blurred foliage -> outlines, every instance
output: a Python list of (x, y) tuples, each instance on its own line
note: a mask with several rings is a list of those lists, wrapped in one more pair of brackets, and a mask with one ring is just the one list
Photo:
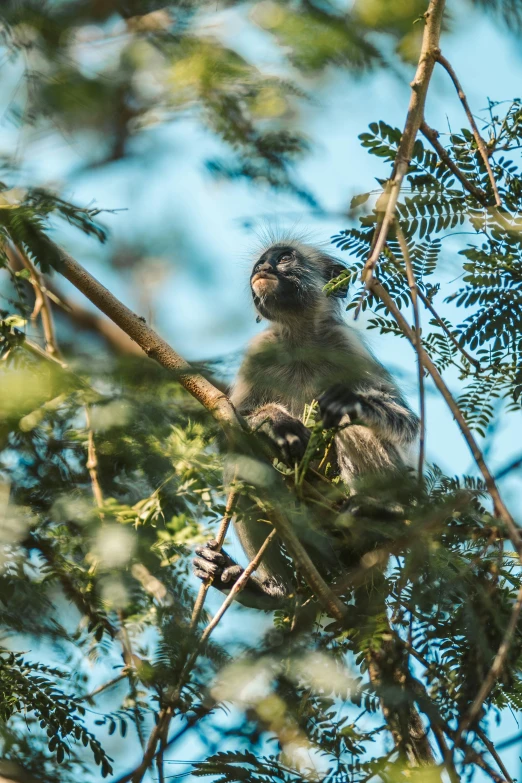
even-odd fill
[[(186, 662), (198, 639), (189, 629), (196, 588), (189, 568), (194, 546), (211, 537), (224, 513), (223, 460), (216, 425), (164, 370), (142, 358), (90, 350), (71, 336), (67, 307), (52, 290), (46, 231), (68, 224), (103, 242), (107, 237), (98, 210), (75, 206), (50, 191), (25, 184), (23, 168), (6, 159), (0, 204), (0, 271), (7, 281), (0, 308), (0, 727), (0, 776), (29, 783), (92, 779), (133, 768), (166, 707), (173, 705), (172, 729), (162, 739), (156, 764), (159, 780), (179, 775), (213, 776), (220, 781), (440, 781), (441, 768), (407, 769), (408, 725), (413, 708), (421, 713), (440, 762), (486, 675), (506, 631), (521, 569), (491, 508), (483, 484), (473, 476), (448, 477), (435, 465), (429, 465), (422, 486), (410, 474), (364, 478), (355, 486), (360, 499), (402, 511), (386, 519), (341, 512), (343, 489), (327, 463), (328, 439), (317, 424), (305, 460), (296, 472), (241, 455), (241, 489), (250, 507), (269, 502), (298, 527), (318, 526), (341, 557), (342, 574), (325, 573), (349, 608), (346, 628), (323, 617), (301, 576), (295, 573), (296, 603), (268, 618), (236, 607), (187, 672)], [(11, 100), (9, 117), (27, 133), (61, 132), (82, 141), (87, 165), (100, 165), (137, 154), (148, 128), (194, 115), (220, 143), (220, 153), (206, 164), (211, 173), (287, 190), (313, 205), (316, 198), (300, 184), (293, 165), (311, 144), (299, 129), (299, 105), (310, 89), (336, 67), (352, 74), (416, 59), (425, 3), (414, 0), (357, 0), (348, 10), (337, 3), (263, 1), (216, 8), (216, 4), (127, 0), (9, 1), (2, 5), (3, 66), (21, 71), (21, 81)], [(445, 138), (447, 152), (484, 200), (466, 191), (445, 164), (419, 138), (398, 213), (420, 290), (433, 307), (445, 302), (444, 317), (424, 322), (422, 342), (439, 369), (460, 384), (459, 404), (471, 427), (484, 436), (498, 414), (519, 411), (522, 386), (520, 221), (522, 182), (513, 154), (522, 145), (522, 106), (518, 99), (506, 106), (492, 103), (485, 119), (490, 155), (503, 206), (496, 210), (484, 163), (467, 128)], [(522, 709), (521, 634), (517, 628), (504, 669), (468, 739), (469, 747), (455, 752), (455, 764), (467, 774), (490, 763), (487, 720), (505, 709)], [(337, 245), (351, 254), (347, 272), (329, 290), (351, 279), (353, 310), (361, 295), (358, 276), (382, 210), (381, 189), (353, 199), (354, 224), (338, 233)], [(392, 233), (378, 265), (379, 274), (403, 312), (412, 305), (400, 245)], [(224, 21), (232, 12), (278, 53), (281, 69), (260, 69), (248, 47), (228, 40)], [(361, 135), (362, 146), (387, 163), (394, 161), (401, 132), (380, 120)], [(443, 285), (442, 240), (453, 233), (460, 244), (461, 275)], [(401, 334), (380, 303), (367, 296), (362, 307), (372, 311), (370, 326), (386, 334)], [(197, 763), (177, 761), (178, 748), (188, 736), (200, 750)], [(485, 4), (517, 26), (518, 2)], [(57, 338), (45, 333), (46, 306), (59, 316)]]

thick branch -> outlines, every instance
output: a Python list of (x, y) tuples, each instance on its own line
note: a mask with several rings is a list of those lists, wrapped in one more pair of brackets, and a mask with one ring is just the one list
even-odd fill
[(405, 124), (395, 160), (394, 167), (389, 185), (385, 192), (386, 202), (384, 216), (373, 244), (373, 248), (363, 270), (363, 278), (369, 287), (375, 266), (384, 247), (394, 216), (402, 182), (408, 170), (416, 137), (423, 118), (426, 96), (436, 60), (440, 52), (439, 43), (445, 0), (431, 0), (425, 15), (426, 20), (417, 71), (411, 85), (412, 90)]
[(487, 148), (485, 143), (481, 136), (470, 108), (465, 94), (453, 68), (447, 59), (439, 52), (436, 58), (439, 63), (444, 67), (453, 82), (468, 119), (478, 148), (482, 157), (490, 180), (494, 195), (496, 207), (501, 207), (502, 205), (498, 190), (491, 166)]
[(46, 238), (50, 263), (94, 304), (135, 341), (148, 356), (167, 369), (175, 371), (180, 384), (193, 396), (226, 428), (237, 428), (241, 426), (240, 420), (228, 398), (205, 378), (199, 374), (164, 340), (138, 316), (122, 303), (62, 248)]

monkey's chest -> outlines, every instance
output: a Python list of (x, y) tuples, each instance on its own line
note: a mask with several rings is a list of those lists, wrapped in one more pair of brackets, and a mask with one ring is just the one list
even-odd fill
[(309, 404), (325, 390), (325, 379), (327, 375), (325, 366), (318, 363), (289, 357), (287, 361), (278, 363), (269, 368), (263, 380), (263, 384), (266, 388), (266, 396), (272, 399), (266, 401), (278, 402), (288, 408), (292, 415), (298, 416), (302, 415), (305, 404)]

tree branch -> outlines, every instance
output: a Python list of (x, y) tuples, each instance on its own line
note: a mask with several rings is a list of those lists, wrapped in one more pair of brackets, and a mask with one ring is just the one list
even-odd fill
[(512, 609), (511, 616), (502, 642), (499, 647), (489, 671), (465, 717), (458, 728), (455, 741), (458, 746), (462, 736), (476, 719), (486, 698), (488, 697), (504, 667), (511, 644), (515, 633), (522, 609), (522, 585), (519, 589), (516, 600)]
[(55, 268), (139, 345), (146, 354), (167, 369), (175, 372), (178, 381), (188, 392), (198, 400), (227, 431), (243, 427), (242, 421), (226, 396), (201, 375), (164, 340), (138, 316), (122, 303), (71, 256), (47, 237), (42, 235), (47, 246), (49, 263)]
[(158, 722), (151, 734), (141, 763), (125, 780), (130, 780), (134, 783), (141, 783), (143, 777), (157, 754), (156, 750), (159, 742), (163, 740), (165, 743), (174, 708), (178, 701), (183, 686), (204, 644), (238, 594), (246, 584), (251, 575), (258, 567), (267, 548), (277, 533), (276, 529), (273, 529), (266, 538), (256, 555), (243, 572), (232, 588), (215, 615), (206, 627), (190, 656), (187, 660), (180, 675), (178, 684), (173, 692), (168, 696), (168, 703), (160, 712)]
[(96, 505), (101, 519), (104, 519), (103, 508), (104, 502), (103, 495), (98, 476), (98, 462), (91, 419), (90, 404), (84, 406), (88, 437), (87, 452), (87, 461), (86, 465), (90, 477), (92, 490)]
[(492, 756), (506, 780), (506, 783), (514, 783), (493, 743), (481, 729), (477, 727), (475, 730), (477, 735), (486, 747), (488, 752)]
[[(483, 476), (489, 493), (492, 498), (496, 514), (506, 525), (511, 540), (522, 561), (522, 542), (520, 531), (502, 499), (493, 476), (487, 466), (481, 451), (463, 415), (437, 369), (424, 349), (421, 347), (424, 366), (430, 374), (453, 414), (458, 425)], [(383, 302), (413, 346), (415, 346), (415, 334), (402, 315), (388, 292), (379, 281), (374, 278), (371, 284), (371, 291)]]
[(4, 249), (12, 267), (23, 266), (30, 272), (30, 280), (35, 292), (35, 305), (31, 316), (31, 320), (36, 321), (37, 316), (40, 315), (41, 319), (45, 342), (45, 351), (54, 358), (59, 360), (61, 355), (56, 338), (53, 315), (48, 293), (42, 275), (25, 253), (13, 243), (12, 244), (6, 243)]
[(488, 207), (487, 195), (482, 189), (478, 188), (472, 183), (471, 183), (450, 156), (439, 140), (439, 134), (437, 130), (433, 129), (424, 121), (420, 124), (420, 131), (430, 143), (433, 147), (441, 160), (460, 182), (464, 188), (480, 202), (483, 206)]
[[(481, 369), (480, 363), (469, 354), (466, 351), (459, 343), (456, 338), (448, 328), (436, 311), (433, 305), (420, 287), (416, 283), (417, 294), (425, 306), (431, 313), (443, 331), (453, 344), (470, 364), (474, 366), (477, 370)], [(399, 272), (404, 273), (399, 261), (387, 244), (385, 251), (386, 254), (394, 264)]]
[(418, 473), (419, 481), (422, 481), (425, 449), (425, 404), (424, 381), (424, 369), (422, 355), (421, 329), (417, 295), (418, 289), (405, 236), (400, 224), (396, 221), (396, 229), (399, 242), (405, 265), (412, 303), (415, 327), (415, 348), (417, 355), (419, 395), (420, 425), (419, 447), (418, 466)]
[(440, 52), (439, 44), (445, 0), (430, 0), (429, 6), (424, 16), (426, 21), (423, 36), (420, 56), (415, 76), (411, 84), (412, 91), (406, 121), (397, 153), (391, 178), (384, 194), (385, 204), (384, 216), (374, 238), (373, 248), (362, 272), (362, 278), (366, 283), (366, 291), (371, 284), (373, 272), (386, 241), (395, 213), (398, 198), (403, 180), (408, 170), (417, 133), (423, 119), (426, 96), (436, 60)]
[(462, 104), (466, 114), (479, 150), (488, 174), (493, 191), (495, 200), (495, 205), (500, 208), (502, 204), (489, 159), (488, 151), (485, 143), (481, 136), (470, 108), (465, 94), (454, 70), (450, 63), (439, 51), (436, 57), (437, 61), (442, 65), (449, 75), (457, 91), (458, 96)]
[[(215, 539), (218, 545), (215, 551), (220, 551), (223, 545), (229, 526), (237, 499), (237, 491), (233, 489), (229, 492), (226, 506), (225, 513), (221, 522)], [(189, 630), (194, 631), (197, 626), (208, 590), (212, 583), (212, 577), (201, 584), (194, 606)]]

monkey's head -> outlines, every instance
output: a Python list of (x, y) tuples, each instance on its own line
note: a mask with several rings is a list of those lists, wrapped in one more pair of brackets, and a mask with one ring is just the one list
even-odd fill
[(319, 307), (322, 312), (338, 310), (337, 300), (346, 296), (347, 288), (343, 288), (328, 297), (323, 289), (326, 284), (346, 269), (340, 262), (310, 245), (284, 241), (273, 244), (264, 250), (253, 266), (250, 282), (254, 303), (260, 315), (272, 321), (284, 321), (290, 318), (311, 315), (317, 312)]

